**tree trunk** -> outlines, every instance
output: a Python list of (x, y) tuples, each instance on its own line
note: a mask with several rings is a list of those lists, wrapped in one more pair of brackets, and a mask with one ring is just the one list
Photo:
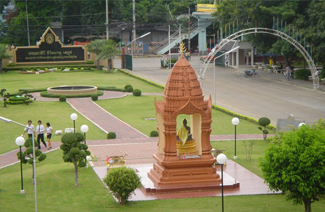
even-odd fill
[(96, 62), (97, 70), (99, 70), (99, 60), (97, 58)]
[(2, 58), (0, 56), (0, 73), (2, 73)]
[(73, 162), (75, 170), (75, 186), (79, 187), (77, 186), (79, 186), (78, 179), (78, 166), (76, 161), (74, 162)]
[(110, 63), (110, 59), (108, 59), (108, 75), (110, 72), (110, 65), (111, 67)]
[(311, 200), (310, 199), (306, 199), (304, 200), (305, 212), (311, 212)]

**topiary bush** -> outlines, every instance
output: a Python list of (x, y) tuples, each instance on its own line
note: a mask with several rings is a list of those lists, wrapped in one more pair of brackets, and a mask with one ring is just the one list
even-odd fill
[(112, 193), (117, 199), (119, 203), (119, 204), (124, 205), (127, 201), (130, 196), (134, 191), (136, 189), (141, 187), (141, 182), (140, 178), (136, 173), (134, 169), (125, 167), (120, 167), (118, 168), (110, 169), (104, 179), (105, 184), (107, 185)]
[[(266, 128), (271, 122), (269, 118), (265, 117), (263, 117), (258, 120), (259, 125), (261, 125), (262, 127), (258, 127), (258, 129), (260, 129), (263, 133), (263, 137), (265, 141), (267, 139), (267, 135), (269, 132)], [(264, 127), (264, 129), (262, 128), (263, 127)]]
[(132, 92), (133, 91), (133, 87), (131, 86), (129, 87), (127, 87), (126, 90), (128, 92)]
[(63, 157), (64, 162), (72, 163), (74, 165), (75, 181), (75, 186), (79, 186), (78, 175), (78, 167), (85, 167), (86, 165), (86, 156), (91, 154), (90, 153), (90, 152), (87, 145), (83, 143), (85, 140), (84, 134), (78, 132), (76, 133), (65, 133), (61, 138), (62, 145), (61, 143), (60, 148), (62, 151), (63, 149)]
[(125, 85), (124, 87), (127, 92), (132, 92), (133, 91), (133, 87), (130, 85)]
[(136, 96), (141, 96), (141, 90), (137, 89), (136, 89), (134, 90), (133, 91), (133, 95)]
[(116, 133), (114, 132), (109, 132), (107, 135), (107, 139), (115, 139), (116, 137)]
[(311, 74), (310, 70), (306, 69), (298, 69), (300, 70), (296, 70), (294, 73), (295, 79), (307, 80), (310, 78), (308, 77), (312, 75)]
[(150, 137), (158, 137), (159, 133), (158, 135), (158, 131), (154, 130), (150, 132)]
[(91, 97), (92, 101), (97, 101), (98, 99), (98, 95), (97, 94), (93, 94)]
[(60, 102), (66, 102), (66, 96), (60, 96), (59, 99)]

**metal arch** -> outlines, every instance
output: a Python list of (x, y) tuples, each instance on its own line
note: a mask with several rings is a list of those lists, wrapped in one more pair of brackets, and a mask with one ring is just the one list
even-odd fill
[(204, 61), (198, 73), (198, 78), (201, 84), (204, 78), (204, 75), (208, 66), (208, 65), (215, 55), (230, 42), (238, 42), (235, 39), (241, 36), (256, 33), (263, 33), (273, 35), (281, 38), (287, 41), (291, 44), (301, 53), (308, 64), (310, 70), (311, 70), (313, 82), (314, 89), (317, 90), (319, 89), (319, 80), (317, 75), (316, 74), (317, 70), (313, 60), (310, 56), (309, 54), (303, 46), (297, 41), (283, 32), (274, 29), (264, 28), (251, 28), (242, 30), (230, 35), (224, 39), (217, 45), (213, 48)]

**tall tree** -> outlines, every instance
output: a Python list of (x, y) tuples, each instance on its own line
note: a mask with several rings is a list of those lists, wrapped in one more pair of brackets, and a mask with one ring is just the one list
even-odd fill
[(319, 122), (311, 126), (305, 125), (301, 126), (298, 130), (293, 130), (289, 132), (280, 133), (273, 138), (269, 148), (265, 151), (265, 155), (260, 163), (265, 181), (272, 190), (281, 191), (285, 195), (288, 200), (293, 200), (294, 204), (304, 204), (305, 208), (305, 212), (311, 212), (311, 204), (320, 198), (325, 195), (325, 141), (325, 121), (320, 120)]
[(106, 41), (104, 46), (102, 47), (101, 51), (98, 56), (98, 59), (103, 59), (103, 60), (107, 59), (108, 61), (108, 73), (110, 73), (110, 70), (112, 66), (112, 60), (115, 56), (119, 54), (119, 52), (118, 47), (116, 42), (112, 40), (107, 40), (109, 41)]
[[(86, 46), (89, 52), (93, 53), (97, 55), (96, 60), (97, 69), (99, 69), (99, 60), (104, 59), (108, 59), (108, 63), (109, 67), (110, 67), (111, 61), (119, 52), (117, 49), (117, 44), (112, 40), (106, 40), (101, 39), (93, 41)], [(108, 73), (110, 72), (110, 68), (109, 68), (108, 69)]]

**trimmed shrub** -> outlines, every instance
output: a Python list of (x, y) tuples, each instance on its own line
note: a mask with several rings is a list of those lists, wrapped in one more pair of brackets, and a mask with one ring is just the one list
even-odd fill
[(59, 99), (60, 102), (66, 102), (66, 96), (60, 96)]
[[(60, 96), (61, 95), (50, 94), (46, 91), (44, 91), (39, 94), (43, 97), (54, 98), (59, 98)], [(76, 98), (91, 97), (92, 94), (81, 94), (79, 95), (69, 95), (65, 97), (67, 98)], [(104, 95), (103, 94), (103, 92), (101, 91), (97, 91), (97, 95), (100, 96)]]
[(115, 139), (116, 137), (116, 133), (114, 132), (109, 132), (107, 135), (107, 139)]
[(98, 88), (97, 86), (98, 90), (102, 90), (115, 91), (119, 91), (124, 92), (127, 90), (118, 88), (112, 86), (112, 87), (107, 86), (109, 87), (104, 87), (98, 86)]
[(124, 205), (127, 201), (130, 196), (136, 189), (141, 187), (141, 182), (140, 178), (136, 173), (134, 169), (125, 167), (120, 167), (118, 168), (110, 169), (104, 179), (105, 184), (107, 185), (112, 193), (121, 205)]
[(158, 131), (154, 130), (150, 132), (150, 137), (158, 137), (159, 133), (158, 135)]
[(131, 86), (130, 86), (126, 88), (127, 93), (128, 92), (132, 92), (133, 91), (133, 87)]
[(137, 89), (136, 89), (134, 90), (133, 91), (133, 95), (136, 96), (141, 96), (141, 90)]
[(8, 104), (16, 105), (17, 104), (28, 104), (33, 102), (33, 100), (27, 97), (19, 97), (11, 96), (13, 97), (9, 97), (9, 99), (5, 102)]
[(93, 64), (95, 63), (91, 60), (88, 60), (84, 63), (89, 64)]
[(97, 101), (98, 99), (98, 95), (96, 94), (95, 94), (91, 95), (92, 102), (93, 101)]
[(310, 70), (306, 69), (298, 69), (300, 70), (296, 70), (294, 73), (295, 79), (308, 80), (309, 76), (311, 76), (311, 74)]
[(131, 87), (133, 86), (128, 84), (124, 86), (124, 89), (128, 89), (126, 88)]
[[(267, 135), (269, 132), (266, 128), (271, 122), (270, 119), (266, 117), (263, 117), (258, 120), (258, 124), (262, 126), (262, 127), (259, 127), (257, 128), (262, 131), (264, 140), (265, 140), (267, 139)], [(264, 129), (262, 128), (263, 127), (264, 127)]]

